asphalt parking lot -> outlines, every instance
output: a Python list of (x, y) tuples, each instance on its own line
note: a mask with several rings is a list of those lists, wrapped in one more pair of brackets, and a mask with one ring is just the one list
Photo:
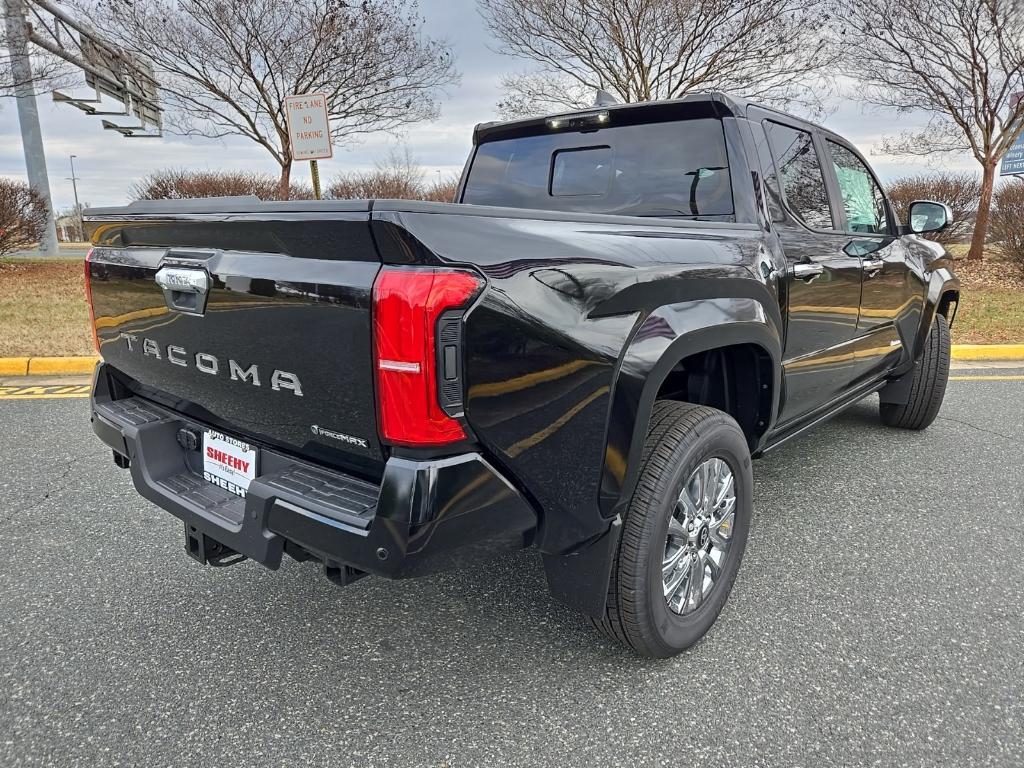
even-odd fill
[(277, 574), (250, 563), (225, 569), (202, 568), (184, 555), (181, 524), (141, 499), (89, 430), (87, 399), (24, 399), (0, 391), (0, 529), (5, 550), (0, 569), (0, 765), (185, 765), (473, 766), (478, 765), (1021, 766), (1024, 752), (1024, 369), (956, 370), (940, 419), (923, 434), (882, 428), (874, 397), (755, 464), (757, 515), (735, 592), (712, 632), (692, 651), (665, 663), (638, 659), (604, 640), (548, 597), (538, 556), (514, 553), (490, 566), (408, 582), (365, 579), (341, 591), (310, 564), (286, 563)]

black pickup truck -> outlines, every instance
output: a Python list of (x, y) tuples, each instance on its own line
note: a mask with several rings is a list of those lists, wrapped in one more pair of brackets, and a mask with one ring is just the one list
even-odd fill
[(697, 641), (716, 620), (737, 575), (753, 513), (751, 460), (876, 391), (885, 425), (922, 430), (937, 416), (947, 382), (950, 324), (960, 287), (944, 249), (916, 235), (948, 225), (948, 207), (921, 200), (900, 224), (876, 177), (852, 144), (821, 126), (713, 92), (673, 101), (611, 106), (543, 118), (480, 125), (454, 204), (378, 200), (277, 203), (245, 198), (145, 202), (87, 213), (93, 247), (85, 269), (101, 362), (95, 372), (91, 426), (143, 496), (183, 521), (187, 553), (201, 562), (221, 566), (249, 558), (276, 570), (284, 557), (316, 562), (339, 585), (370, 573), (395, 579), (416, 576), (512, 548), (534, 547), (541, 553), (552, 594), (589, 617), (597, 628), (645, 655), (669, 657)]

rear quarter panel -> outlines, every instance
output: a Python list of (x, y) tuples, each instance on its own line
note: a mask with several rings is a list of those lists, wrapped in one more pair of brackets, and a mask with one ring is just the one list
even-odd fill
[[(606, 530), (612, 509), (600, 501), (602, 478), (609, 471), (623, 479), (633, 430), (637, 422), (638, 392), (627, 386), (625, 414), (615, 410), (615, 418), (631, 419), (626, 436), (610, 436), (608, 426), (619, 384), (628, 378), (641, 382), (670, 342), (686, 331), (721, 321), (730, 311), (729, 289), (737, 288), (744, 308), (768, 321), (760, 302), (774, 303), (774, 322), (778, 322), (778, 302), (749, 269), (765, 256), (760, 231), (753, 226), (582, 216), (577, 220), (535, 219), (524, 213), (506, 217), (494, 209), (487, 215), (391, 211), (375, 213), (374, 231), (384, 262), (469, 265), (487, 277), (489, 287), (466, 318), (467, 419), (481, 442), (544, 512), (537, 543), (543, 552), (563, 552)], [(650, 336), (635, 357), (626, 354), (631, 340), (642, 327)]]

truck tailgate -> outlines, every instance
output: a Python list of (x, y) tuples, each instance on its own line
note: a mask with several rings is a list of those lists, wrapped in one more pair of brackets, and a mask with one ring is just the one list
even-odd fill
[[(369, 212), (351, 212), (314, 223), (295, 221), (295, 216), (262, 215), (259, 221), (245, 221), (243, 242), (231, 233), (247, 216), (223, 214), (219, 223), (208, 217), (179, 217), (173, 221), (92, 219), (95, 247), (89, 266), (96, 329), (102, 358), (126, 376), (135, 392), (241, 438), (298, 451), (306, 457), (375, 474), (384, 462), (376, 425), (370, 312), (373, 281), (381, 266), (369, 229)], [(189, 280), (201, 286), (206, 275), (206, 297)]]

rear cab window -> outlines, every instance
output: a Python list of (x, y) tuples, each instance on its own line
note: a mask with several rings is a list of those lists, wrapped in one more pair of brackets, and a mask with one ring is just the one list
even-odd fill
[(601, 146), (561, 150), (554, 152), (549, 195), (556, 197), (569, 197), (582, 196), (601, 197), (607, 195), (614, 177), (612, 172), (614, 155), (610, 146)]
[(549, 210), (643, 216), (732, 219), (735, 215), (724, 131), (720, 118), (697, 118), (604, 127), (589, 131), (554, 131), (485, 141), (476, 148), (461, 202), (471, 204)]
[(811, 229), (822, 230), (832, 230), (836, 228), (835, 217), (832, 210), (823, 170), (810, 132), (771, 121), (763, 121), (764, 129), (767, 135), (779, 182), (788, 207), (792, 214)]

